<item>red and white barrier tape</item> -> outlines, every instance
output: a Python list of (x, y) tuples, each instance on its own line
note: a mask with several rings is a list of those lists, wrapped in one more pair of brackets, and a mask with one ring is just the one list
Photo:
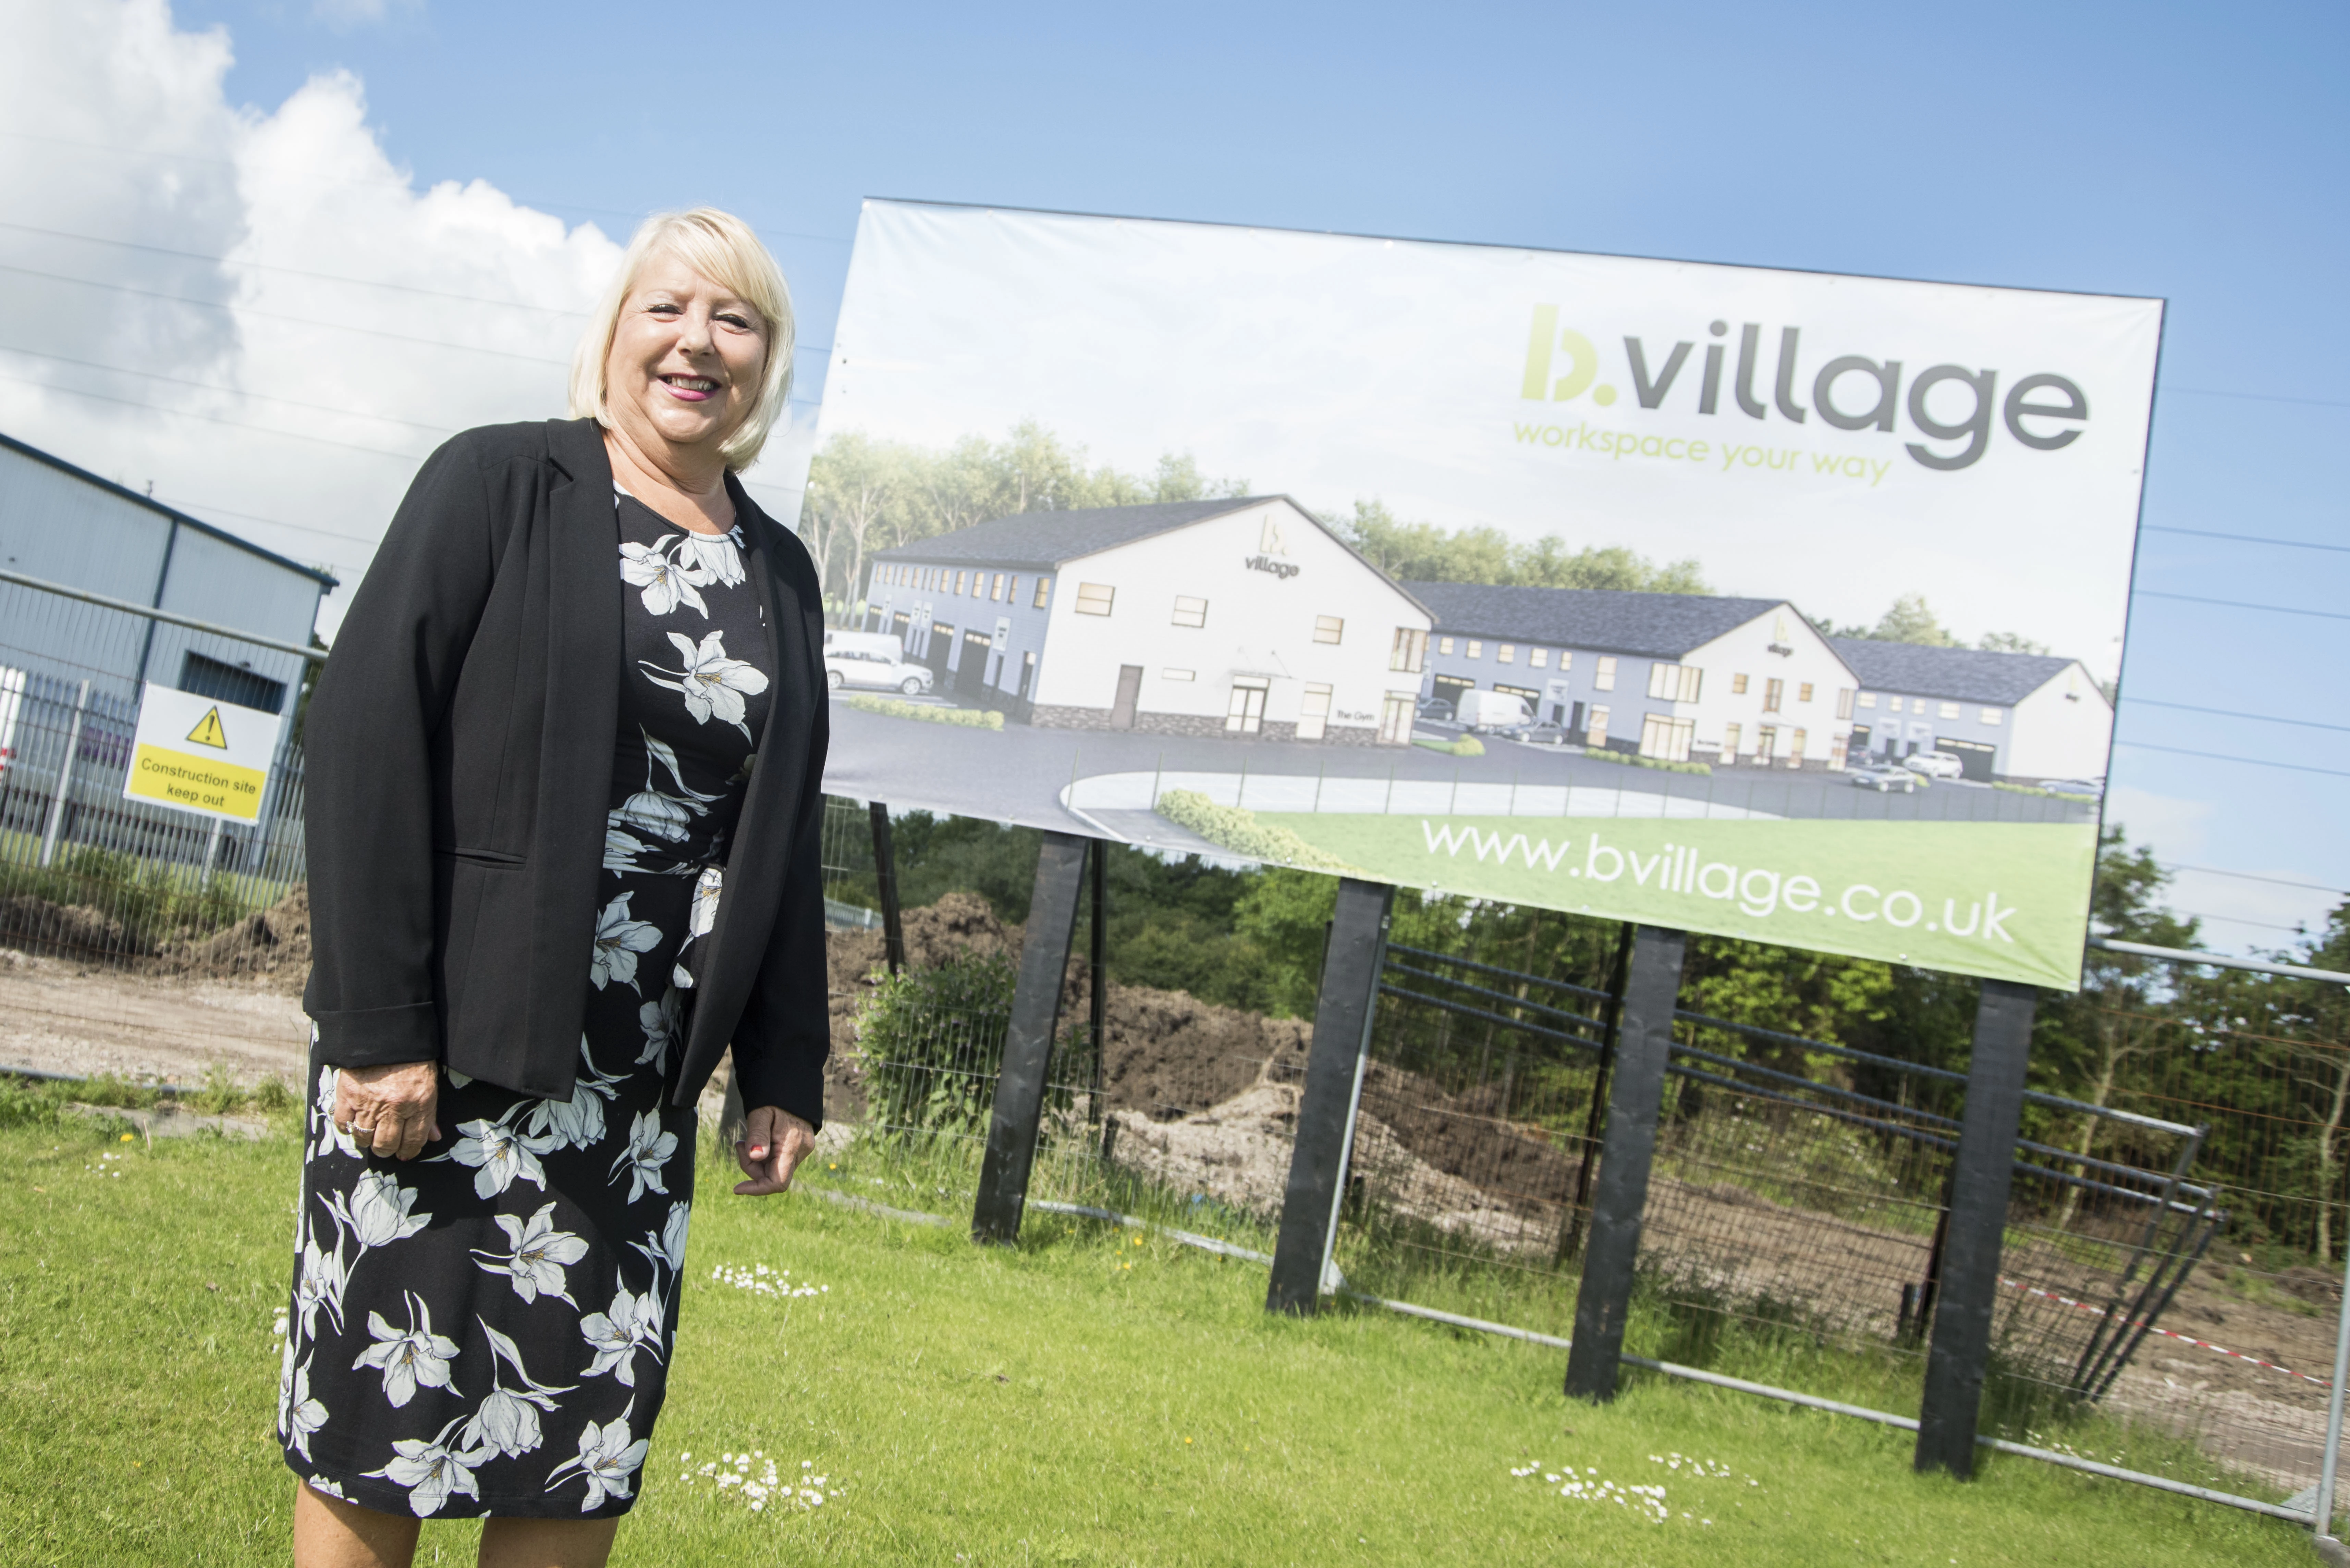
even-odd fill
[[(2142, 1325), (2132, 1320), (2128, 1327), (2146, 1326), (2150, 1332), (2183, 1344), (2202, 1348), (2326, 1388), (2331, 1388), (2331, 1380), (2297, 1372), (2265, 1360), (2157, 1325)], [(2106, 1315), (2108, 1309), (2003, 1278), (2002, 1283), (2031, 1295), (2103, 1316)]]

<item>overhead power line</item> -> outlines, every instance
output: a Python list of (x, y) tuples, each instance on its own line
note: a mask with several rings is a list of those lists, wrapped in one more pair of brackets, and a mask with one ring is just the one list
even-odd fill
[(2342, 896), (2350, 896), (2350, 889), (2343, 889), (2280, 877), (2174, 863), (2163, 863), (2165, 870), (2220, 876)]
[[(409, 194), (417, 193), (412, 179), (334, 176), (205, 155), (157, 150), (126, 148), (12, 130), (0, 130), (0, 136), (130, 159), (162, 160), (205, 164), (331, 186), (369, 187), (397, 190)], [(530, 197), (510, 192), (500, 192), (520, 206), (534, 208), (556, 207), (623, 218), (633, 224), (650, 215), (651, 209), (635, 210), (611, 208), (589, 203)], [(854, 241), (836, 236), (754, 223), (766, 234), (847, 246)]]
[(2259, 393), (2202, 388), (2162, 386), (2158, 390), (2172, 393), (2330, 408), (2350, 408), (2350, 401), (2276, 394)]
[(2350, 777), (2350, 771), (2318, 767), (2268, 759), (2241, 756), (2118, 739), (2113, 745), (2253, 765), (2258, 765), (2338, 777)]
[(2350, 613), (2332, 612), (2315, 609), (2239, 601), (2146, 589), (2133, 589), (2133, 597), (2148, 597), (2229, 607), (2234, 607), (2268, 613), (2280, 613), (2350, 621)]
[(192, 420), (295, 440), (388, 457), (412, 463), (421, 462), (423, 454), (398, 452), (213, 416), (136, 400), (85, 390), (40, 380), (0, 373), (0, 379), (48, 391), (140, 409), (177, 418)]
[(471, 295), (465, 295), (380, 280), (368, 279), (237, 259), (223, 255), (46, 228), (0, 220), (0, 229), (205, 262), (243, 270), (260, 271), (460, 302), (484, 304), (584, 319), (588, 312)]
[(2144, 531), (2168, 533), (2199, 536), (2229, 541), (2344, 553), (2350, 553), (2350, 546), (2302, 540), (2274, 538), (2170, 525), (2144, 524)]
[(56, 355), (0, 343), (1, 351), (120, 375), (125, 375), (228, 395), (245, 400), (313, 410), (340, 417), (372, 420), (404, 426), (430, 433), (454, 434), (454, 427), (426, 424), (388, 415), (336, 408), (330, 405), (251, 392), (232, 387)]
[(2350, 725), (2339, 724), (2255, 713), (2243, 711), (2220, 709), (2153, 700), (2125, 697), (2125, 707), (2153, 707), (2337, 732), (2350, 732)]

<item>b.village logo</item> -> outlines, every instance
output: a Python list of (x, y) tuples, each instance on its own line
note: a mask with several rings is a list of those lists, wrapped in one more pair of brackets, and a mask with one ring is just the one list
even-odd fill
[[(1818, 364), (1808, 381), (1809, 408), (1803, 403), (1802, 327), (1781, 326), (1766, 403), (1758, 379), (1762, 374), (1762, 324), (1741, 324), (1734, 372), (1726, 379), (1738, 412), (1762, 421), (1775, 410), (1781, 419), (1802, 425), (1813, 412), (1836, 431), (1895, 433), (1901, 414), (1922, 441), (1904, 443), (1909, 457), (1927, 469), (1948, 472), (1968, 468), (1982, 458), (1992, 439), (1994, 416), (2016, 442), (2033, 452), (2054, 452), (2074, 443), (2089, 417), (2088, 400), (2079, 386), (2064, 376), (2043, 371), (2021, 376), (1999, 397), (2000, 369), (1939, 363), (1907, 379), (1903, 361), (1845, 353)], [(1534, 306), (1520, 391), (1523, 400), (1570, 403), (1588, 392), (1591, 403), (1607, 409), (1618, 400), (1617, 385), (1601, 380), (1603, 353), (1586, 335), (1560, 324), (1558, 306)], [(1643, 337), (1623, 337), (1623, 367), (1641, 410), (1666, 410), (1678, 385), (1684, 394), (1673, 405), (1702, 416), (1719, 416), (1728, 365), (1727, 341), (1707, 343), (1700, 370), (1683, 380), (1696, 342), (1676, 341), (1655, 362)], [(1587, 446), (1596, 435), (1610, 451), (1623, 439), (1586, 428), (1579, 432)], [(1727, 339), (1729, 323), (1714, 319), (1707, 329), (1712, 339)], [(1964, 442), (1956, 452), (1938, 452), (1926, 442)]]

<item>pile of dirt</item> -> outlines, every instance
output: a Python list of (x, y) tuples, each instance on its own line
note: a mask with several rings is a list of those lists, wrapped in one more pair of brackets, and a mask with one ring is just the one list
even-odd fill
[(163, 972), (201, 979), (249, 980), (285, 994), (299, 994), (306, 984), (312, 960), (311, 919), (306, 884), (298, 884), (275, 905), (249, 915), (207, 938), (169, 943), (159, 956), (158, 966)]
[[(1312, 1026), (1303, 1021), (1273, 1019), (1198, 1001), (1186, 993), (1112, 983), (1107, 992), (1104, 1090), (1108, 1107), (1166, 1121), (1209, 1110), (1245, 1090), (1269, 1073), (1276, 1079), (1301, 1083)], [(827, 1072), (827, 1117), (860, 1118), (864, 1109), (861, 1069), (857, 1060), (856, 1019), (865, 999), (886, 974), (885, 941), (879, 930), (834, 931), (827, 936), (833, 1054)], [(938, 967), (959, 956), (1001, 956), (1016, 964), (1025, 938), (1023, 928), (1002, 921), (983, 898), (954, 892), (929, 907), (904, 911), (901, 921), (910, 967)], [(1072, 963), (1062, 999), (1062, 1026), (1084, 1020), (1089, 1008), (1090, 966)]]
[(1459, 1096), (1448, 1095), (1424, 1076), (1374, 1061), (1366, 1076), (1362, 1108), (1383, 1122), (1418, 1160), (1479, 1190), (1492, 1200), (1518, 1210), (1553, 1208), (1569, 1198), (1575, 1175), (1575, 1158), (1541, 1136), (1499, 1116), (1504, 1085), (1489, 1083)]
[(60, 905), (28, 894), (0, 898), (0, 946), (86, 961), (117, 958), (129, 951), (128, 933), (121, 921), (89, 905)]

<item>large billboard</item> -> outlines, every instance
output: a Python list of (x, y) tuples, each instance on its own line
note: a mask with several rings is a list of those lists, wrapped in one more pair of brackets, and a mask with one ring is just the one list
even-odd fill
[(2162, 316), (2159, 301), (1203, 224), (877, 201), (865, 204), (834, 346), (804, 524), (843, 609), (827, 663), (835, 686), (829, 789), (864, 798), (2069, 989), (2078, 981)]

